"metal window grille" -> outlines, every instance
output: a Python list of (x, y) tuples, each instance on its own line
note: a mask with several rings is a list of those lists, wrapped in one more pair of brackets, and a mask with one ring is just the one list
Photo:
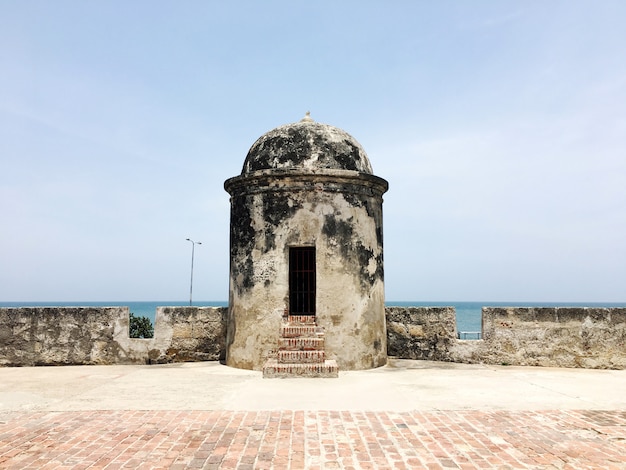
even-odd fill
[(316, 299), (316, 260), (314, 247), (291, 247), (289, 254), (289, 273), (290, 305), (290, 313), (294, 315), (315, 315)]

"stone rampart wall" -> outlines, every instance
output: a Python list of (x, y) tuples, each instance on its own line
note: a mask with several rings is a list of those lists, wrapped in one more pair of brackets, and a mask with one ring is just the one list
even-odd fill
[(222, 359), (224, 354), (225, 322), (227, 307), (158, 307), (155, 316), (154, 339), (139, 339), (129, 338), (129, 307), (25, 307), (21, 308), (0, 308), (0, 366), (66, 365), (75, 364), (134, 364), (159, 363)]
[(450, 361), (449, 352), (456, 340), (456, 323), (454, 307), (386, 307), (386, 313), (387, 325), (388, 355), (406, 359), (415, 359), (441, 361)]
[(386, 311), (388, 330), (388, 355), (403, 358), (470, 363), (564, 367), (626, 369), (626, 308), (514, 307), (482, 307), (483, 340), (457, 340), (454, 307), (388, 307)]
[(483, 333), (484, 340), (477, 342), (476, 351), (465, 351), (461, 348), (452, 348), (451, 353), (451, 360), (466, 362), (465, 359), (493, 364), (503, 364), (560, 367), (601, 368), (622, 369), (626, 368), (626, 308), (598, 308), (550, 307), (508, 308), (484, 307), (482, 311)]
[[(564, 367), (626, 369), (626, 308), (577, 308), (483, 307), (483, 340), (458, 340), (454, 307), (386, 307), (388, 355), (402, 358), (454, 362)], [(135, 364), (214, 360), (224, 359), (227, 307), (158, 307), (156, 314), (154, 339), (133, 339), (128, 337), (129, 307), (34, 307), (30, 308), (0, 308), (0, 366), (64, 365), (77, 364)]]

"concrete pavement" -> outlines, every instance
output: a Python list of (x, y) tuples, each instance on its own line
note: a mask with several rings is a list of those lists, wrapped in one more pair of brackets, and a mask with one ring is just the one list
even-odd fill
[(475, 365), (391, 359), (386, 367), (364, 371), (341, 371), (338, 379), (263, 379), (260, 372), (235, 369), (213, 362), (142, 366), (81, 366), (0, 368), (0, 411), (159, 410), (348, 410), (387, 411), (432, 410), (464, 410), (617, 409), (626, 410), (626, 371)]

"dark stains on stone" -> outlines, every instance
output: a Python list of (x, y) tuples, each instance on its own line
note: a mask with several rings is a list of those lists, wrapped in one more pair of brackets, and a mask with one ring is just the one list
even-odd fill
[[(364, 246), (361, 241), (354, 234), (354, 222), (352, 218), (345, 220), (337, 218), (334, 214), (325, 215), (322, 231), (327, 238), (336, 240), (338, 246), (342, 257), (346, 260), (353, 260), (359, 272), (359, 281), (363, 289), (367, 290), (375, 281), (384, 279), (383, 262), (382, 253), (375, 255), (373, 250)], [(376, 268), (373, 274), (370, 274), (369, 265), (373, 258)]]
[(359, 171), (355, 162), (360, 161), (360, 149), (353, 143), (346, 139), (338, 147), (344, 150), (335, 154), (334, 158), (339, 164), (341, 168), (348, 170)]
[(342, 254), (345, 257), (351, 254), (352, 248), (354, 231), (353, 228), (353, 224), (349, 222), (338, 218), (333, 214), (329, 214), (324, 217), (324, 223), (322, 229), (323, 234), (329, 239), (334, 238), (336, 239)]
[(231, 243), (231, 269), (233, 278), (237, 278), (241, 276), (242, 280), (239, 286), (249, 290), (254, 285), (253, 276), (254, 271), (252, 258), (250, 255), (255, 242), (256, 233), (252, 225), (252, 220), (250, 212), (252, 205), (252, 196), (238, 196), (232, 198), (231, 213), (230, 238), (237, 243)]
[[(248, 153), (243, 167), (242, 174), (275, 168), (301, 168), (305, 166), (305, 162), (310, 161), (315, 168), (337, 169), (371, 173), (369, 162), (363, 150), (350, 135), (339, 129), (319, 123), (293, 124), (277, 128), (269, 132), (260, 138), (253, 144)], [(330, 133), (334, 134), (334, 138), (329, 138)]]
[(276, 248), (275, 243), (275, 229), (282, 223), (293, 216), (300, 206), (292, 201), (292, 205), (289, 204), (290, 198), (284, 194), (277, 193), (273, 194), (266, 194), (263, 198), (263, 217), (265, 225), (265, 251), (267, 252)]
[[(231, 240), (231, 271), (234, 279), (241, 277), (241, 282), (236, 283), (239, 291), (248, 290), (254, 287), (254, 269), (253, 252), (257, 246), (256, 242), (259, 235), (253, 226), (252, 212), (256, 204), (254, 195), (242, 195), (240, 196), (233, 196), (231, 204), (231, 228), (230, 232)], [(297, 201), (280, 192), (261, 194), (262, 213), (261, 221), (264, 238), (264, 243), (261, 248), (265, 254), (276, 248), (275, 236), (276, 230), (281, 224), (290, 219), (301, 206)]]
[(252, 224), (252, 220), (250, 210), (253, 204), (253, 197), (248, 195), (249, 196), (240, 196), (234, 197), (231, 206), (231, 216), (230, 235), (232, 240), (237, 240), (238, 244), (245, 246), (253, 245), (255, 240), (256, 234)]
[[(376, 229), (376, 235), (378, 244), (382, 247), (383, 245), (383, 229), (381, 225), (377, 224)], [(381, 260), (382, 262), (382, 258), (381, 256)]]
[(358, 208), (362, 207), (366, 205), (368, 213), (371, 216), (368, 205), (361, 196), (354, 193), (351, 193), (347, 192), (342, 194), (345, 201), (353, 207)]
[[(349, 192), (343, 193), (344, 200), (350, 204), (353, 207), (359, 208), (364, 207), (369, 217), (377, 221), (382, 220), (382, 213), (379, 201), (369, 198), (365, 198), (360, 195)], [(376, 232), (377, 242), (381, 247), (383, 243), (383, 231), (381, 223), (376, 223)]]

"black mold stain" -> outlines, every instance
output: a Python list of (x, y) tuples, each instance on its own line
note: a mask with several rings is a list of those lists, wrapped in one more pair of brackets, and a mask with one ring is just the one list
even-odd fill
[(353, 225), (347, 221), (337, 218), (334, 214), (325, 215), (322, 231), (327, 238), (335, 238), (339, 245), (341, 253), (345, 258), (351, 255), (352, 241), (354, 232)]
[(351, 142), (345, 139), (340, 146), (342, 152), (338, 152), (334, 157), (339, 164), (341, 168), (348, 170), (358, 171), (357, 167), (356, 162), (360, 161), (360, 149)]
[[(363, 207), (365, 203), (362, 197), (359, 196), (353, 193), (352, 193), (347, 192), (342, 194), (343, 197), (345, 201), (349, 203), (352, 207)], [(368, 209), (368, 215), (372, 216), (369, 212), (369, 207)]]
[[(330, 214), (325, 216), (322, 232), (330, 239), (334, 238), (337, 242), (342, 257), (349, 261), (353, 262), (359, 273), (359, 282), (365, 291), (378, 279), (383, 280), (384, 277), (382, 253), (376, 256), (372, 249), (366, 248), (360, 240), (354, 238), (354, 224), (351, 219), (345, 220), (339, 219), (334, 215)], [(370, 274), (368, 267), (373, 258), (376, 268), (373, 274)]]
[(253, 278), (253, 264), (251, 256), (252, 248), (254, 244), (256, 234), (252, 224), (252, 220), (249, 207), (251, 207), (252, 200), (252, 196), (240, 196), (232, 199), (231, 210), (231, 225), (230, 229), (231, 245), (231, 268), (233, 279), (242, 276), (242, 282), (237, 284), (240, 288), (249, 289), (254, 285)]
[(265, 223), (265, 253), (276, 248), (275, 241), (275, 229), (286, 220), (291, 219), (296, 212), (302, 206), (285, 194), (267, 194), (263, 199), (263, 215)]
[(322, 125), (314, 125), (294, 126), (273, 131), (260, 138), (249, 150), (244, 164), (243, 173), (280, 167), (299, 167), (314, 154), (318, 157), (317, 164), (323, 168), (340, 169), (356, 171), (368, 171), (367, 165), (363, 162), (364, 157), (362, 149), (347, 137), (340, 141), (329, 139)]
[[(252, 255), (255, 248), (258, 235), (252, 225), (252, 211), (256, 204), (252, 195), (233, 197), (231, 207), (231, 249), (230, 254), (232, 262), (231, 270), (233, 278), (241, 277), (241, 282), (236, 284), (240, 292), (250, 289), (254, 286), (254, 264)], [(294, 215), (302, 205), (293, 200), (290, 206), (290, 198), (280, 194), (266, 194), (262, 200), (262, 212), (264, 239), (263, 254), (276, 249), (275, 234), (276, 228)]]

